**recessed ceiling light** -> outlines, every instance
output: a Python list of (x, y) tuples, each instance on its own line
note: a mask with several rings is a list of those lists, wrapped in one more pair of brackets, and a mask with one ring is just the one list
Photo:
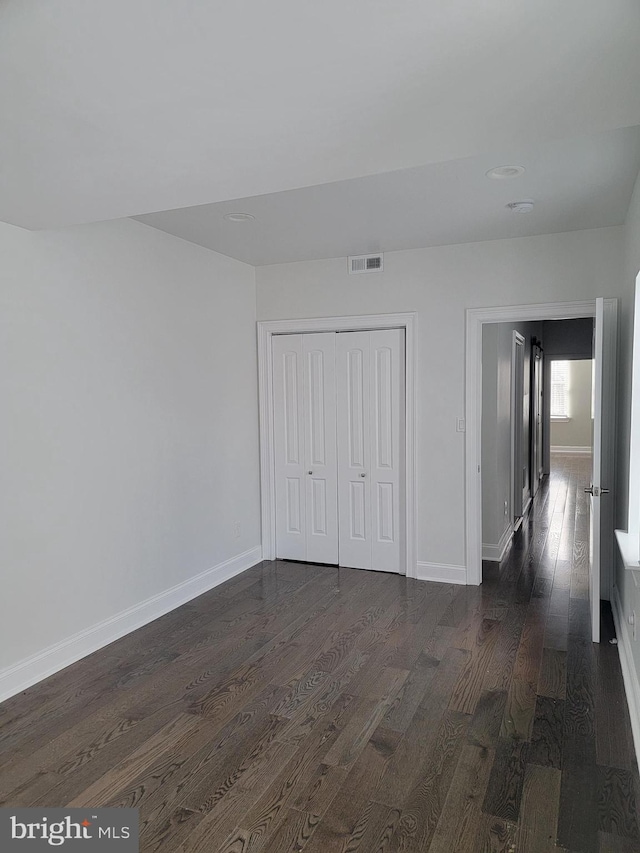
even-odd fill
[(497, 180), (503, 180), (516, 178), (520, 176), (525, 172), (525, 168), (523, 166), (513, 165), (504, 165), (493, 168), (486, 172), (486, 177)]
[(534, 200), (522, 200), (524, 201), (514, 202), (507, 204), (507, 208), (514, 213), (523, 214), (529, 213), (533, 210), (534, 206)]
[(226, 214), (224, 218), (228, 220), (234, 222), (246, 222), (255, 220), (255, 218), (252, 214), (238, 212), (236, 213), (232, 213)]

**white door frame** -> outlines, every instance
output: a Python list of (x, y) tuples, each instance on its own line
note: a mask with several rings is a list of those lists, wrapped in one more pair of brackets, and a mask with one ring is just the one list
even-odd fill
[[(523, 496), (523, 490), (521, 485), (518, 505), (522, 508), (521, 516), (516, 516), (517, 492), (517, 481), (519, 472), (521, 483), (522, 465), (516, 470), (516, 455), (519, 450), (521, 462), (523, 454), (523, 409), (524, 387), (524, 357), (525, 337), (518, 332), (514, 330), (512, 334), (511, 375), (511, 499), (510, 513), (511, 527), (515, 530), (518, 517), (522, 521), (525, 511)], [(517, 370), (519, 366), (520, 357), (517, 350), (521, 349), (522, 373), (518, 382)]]
[(465, 463), (465, 516), (466, 570), (467, 584), (478, 585), (482, 583), (482, 522), (481, 461), (482, 375), (482, 327), (484, 323), (525, 322), (595, 317), (596, 299), (579, 302), (553, 303), (487, 308), (466, 309), (466, 320), (465, 418), (466, 422)]
[(273, 424), (274, 401), (272, 377), (272, 356), (271, 337), (275, 334), (303, 334), (307, 332), (331, 332), (399, 328), (405, 330), (405, 525), (406, 563), (405, 572), (408, 577), (417, 578), (416, 471), (416, 407), (415, 382), (417, 362), (417, 313), (404, 313), (264, 321), (258, 321), (258, 367), (260, 436), (262, 555), (264, 560), (274, 560), (276, 555), (275, 476), (275, 462)]

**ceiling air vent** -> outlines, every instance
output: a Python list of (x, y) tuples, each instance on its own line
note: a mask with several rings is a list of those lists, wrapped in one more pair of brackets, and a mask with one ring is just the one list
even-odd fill
[(383, 271), (383, 254), (372, 254), (370, 255), (349, 256), (348, 263), (349, 274), (370, 273), (379, 272)]

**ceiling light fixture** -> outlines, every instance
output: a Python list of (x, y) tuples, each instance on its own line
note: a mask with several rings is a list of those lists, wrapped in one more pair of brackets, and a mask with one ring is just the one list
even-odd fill
[(504, 180), (516, 178), (524, 174), (525, 170), (524, 166), (512, 165), (505, 165), (501, 166), (495, 167), (486, 172), (486, 177), (497, 180)]
[(255, 220), (255, 216), (247, 213), (236, 212), (238, 213), (230, 213), (226, 214), (224, 218), (232, 222), (246, 222)]
[(517, 202), (513, 202), (506, 205), (506, 207), (514, 213), (523, 214), (529, 213), (533, 210), (534, 206), (534, 201), (529, 199)]

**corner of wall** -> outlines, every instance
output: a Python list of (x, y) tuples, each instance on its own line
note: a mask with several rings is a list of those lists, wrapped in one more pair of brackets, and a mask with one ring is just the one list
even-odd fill
[(7, 668), (0, 672), (0, 703), (96, 651), (159, 618), (261, 562), (262, 558), (262, 548), (258, 546), (227, 560), (208, 570), (123, 611), (83, 631), (77, 633)]
[(482, 559), (494, 562), (501, 562), (511, 545), (514, 532), (512, 526), (507, 524), (497, 543), (482, 543)]

